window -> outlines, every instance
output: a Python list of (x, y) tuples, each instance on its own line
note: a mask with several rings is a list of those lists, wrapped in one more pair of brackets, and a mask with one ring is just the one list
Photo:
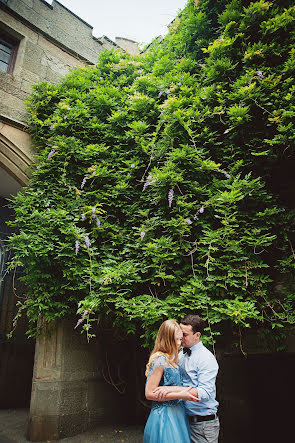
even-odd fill
[(11, 74), (13, 71), (14, 66), (18, 47), (19, 42), (13, 39), (9, 36), (8, 35), (1, 32), (0, 33), (0, 70)]

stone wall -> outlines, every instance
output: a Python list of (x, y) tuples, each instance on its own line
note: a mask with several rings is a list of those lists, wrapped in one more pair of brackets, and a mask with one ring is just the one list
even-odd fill
[[(116, 424), (123, 423), (127, 424), (130, 419), (130, 413), (135, 416), (135, 407), (132, 401), (133, 394), (126, 392), (122, 395), (106, 382), (104, 376), (105, 356), (102, 345), (97, 341), (93, 340), (88, 344), (85, 335), (74, 329), (76, 320), (62, 321), (49, 325), (42, 324), (44, 334), (37, 339), (33, 380), (30, 416), (28, 428), (28, 437), (30, 441), (43, 441), (59, 439), (79, 433), (95, 425), (109, 423)], [(119, 343), (111, 348), (120, 361), (120, 352), (124, 352), (130, 363), (128, 370), (129, 384), (134, 384), (131, 361), (132, 357), (129, 348)]]
[(101, 51), (104, 44), (100, 39), (93, 36), (92, 33), (93, 27), (77, 16), (56, 0), (53, 0), (51, 4), (41, 0), (8, 0), (6, 4), (12, 10), (16, 13), (19, 19), (26, 23), (32, 28), (38, 29), (38, 31), (54, 42), (56, 46), (61, 46), (70, 51), (78, 57), (87, 62), (96, 63), (98, 54)]

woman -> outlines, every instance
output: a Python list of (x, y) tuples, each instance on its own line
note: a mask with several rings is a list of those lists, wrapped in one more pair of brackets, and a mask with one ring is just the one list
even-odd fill
[[(181, 369), (178, 365), (178, 350), (181, 344), (182, 336), (183, 335), (180, 327), (174, 320), (167, 320), (162, 323), (159, 329), (153, 350), (151, 354), (147, 365), (146, 372), (147, 379), (145, 393), (146, 398), (153, 401), (151, 412), (147, 421), (144, 433), (144, 443), (190, 443), (190, 438), (189, 425), (185, 413), (184, 406), (182, 400), (198, 401), (198, 399), (191, 391), (192, 387), (186, 388), (182, 387), (182, 382)], [(155, 390), (160, 386), (175, 386), (174, 391), (166, 394), (164, 400), (160, 400)]]

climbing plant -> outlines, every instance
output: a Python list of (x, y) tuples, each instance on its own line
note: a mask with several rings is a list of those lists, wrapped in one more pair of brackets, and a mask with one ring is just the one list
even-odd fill
[[(25, 310), (32, 324), (29, 334), (33, 334), (39, 313), (49, 321), (78, 313), (76, 327), (87, 331), (89, 338), (95, 333), (93, 322), (105, 317), (131, 334), (139, 330), (147, 343), (160, 323), (169, 316), (178, 319), (187, 312), (197, 312), (209, 320), (211, 335), (220, 333), (224, 325), (229, 323), (239, 330), (253, 326), (268, 330), (294, 324), (294, 213), (291, 201), (284, 190), (288, 184), (284, 168), (294, 161), (294, 85), (295, 51), (293, 46), (295, 9), (293, 1), (191, 1), (170, 26), (169, 34), (161, 41), (155, 40), (137, 57), (114, 51), (102, 52), (96, 66), (77, 68), (57, 85), (42, 83), (35, 85), (29, 101), (29, 122), (37, 153), (30, 184), (14, 198), (16, 234), (9, 239), (15, 255), (11, 266), (24, 266), (28, 297), (20, 306), (19, 316)], [(273, 171), (280, 169), (280, 179), (273, 180)]]

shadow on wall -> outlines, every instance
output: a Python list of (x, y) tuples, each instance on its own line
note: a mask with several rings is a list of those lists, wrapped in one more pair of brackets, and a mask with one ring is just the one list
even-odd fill
[(292, 420), (294, 408), (294, 391), (295, 353), (278, 353), (276, 354), (265, 354), (250, 355), (246, 357), (229, 355), (223, 357), (220, 361), (220, 373), (218, 377), (218, 392), (220, 404), (219, 413), (221, 421), (221, 430), (220, 443), (268, 443), (289, 442), (293, 440)]

